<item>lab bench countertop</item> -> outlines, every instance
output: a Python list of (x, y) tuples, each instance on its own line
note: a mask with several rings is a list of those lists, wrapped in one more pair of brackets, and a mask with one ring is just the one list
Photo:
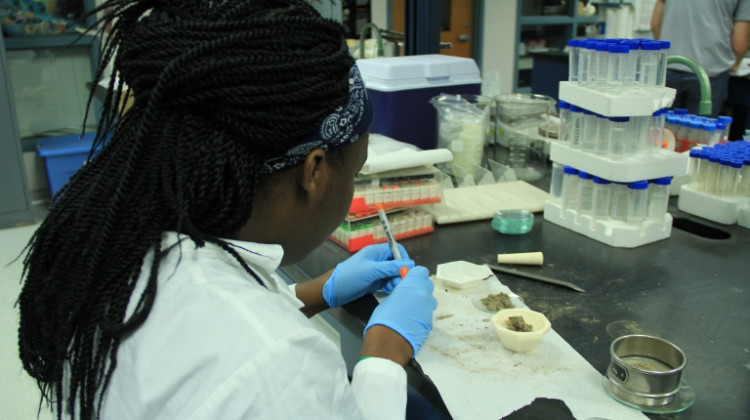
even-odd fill
[[(459, 260), (482, 264), (495, 264), (497, 254), (540, 251), (544, 253), (544, 266), (516, 268), (571, 282), (585, 289), (585, 293), (510, 275), (498, 274), (499, 280), (524, 299), (528, 307), (544, 313), (550, 320), (554, 330), (604, 376), (610, 360), (609, 346), (614, 338), (631, 334), (648, 334), (664, 338), (679, 346), (688, 356), (683, 378), (696, 392), (696, 401), (692, 407), (681, 413), (649, 417), (667, 419), (741, 419), (750, 417), (750, 269), (750, 230), (741, 227), (721, 225), (678, 211), (674, 197), (668, 209), (675, 219), (670, 238), (635, 248), (617, 248), (606, 245), (546, 221), (541, 213), (536, 215), (532, 231), (524, 235), (502, 235), (491, 228), (490, 220), (437, 226), (434, 233), (401, 241), (411, 258), (434, 273), (438, 264)], [(351, 254), (327, 240), (303, 261), (283, 270), (295, 281), (303, 281), (321, 274)], [(370, 296), (346, 306), (338, 315), (348, 327), (361, 332), (376, 301)], [(408, 370), (410, 383), (438, 407), (444, 408), (438, 394), (416, 369)]]

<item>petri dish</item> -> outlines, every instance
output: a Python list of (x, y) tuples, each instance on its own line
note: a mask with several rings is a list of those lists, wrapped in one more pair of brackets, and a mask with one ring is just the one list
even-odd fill
[(491, 222), (492, 227), (497, 231), (504, 234), (511, 234), (516, 235), (528, 233), (532, 229), (534, 221), (534, 215), (530, 211), (519, 209), (505, 209), (496, 211)]

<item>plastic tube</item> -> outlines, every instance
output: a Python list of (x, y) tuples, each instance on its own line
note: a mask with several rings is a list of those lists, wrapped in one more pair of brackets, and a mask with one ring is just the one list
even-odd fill
[(701, 149), (691, 149), (689, 153), (689, 171), (688, 169), (689, 183), (694, 185), (697, 181), (701, 163), (703, 153)]
[(657, 87), (664, 87), (666, 83), (666, 78), (668, 59), (668, 54), (671, 44), (669, 41), (659, 41), (660, 47), (658, 54), (658, 58), (657, 75), (655, 83)]
[(729, 135), (733, 119), (729, 116), (719, 116), (717, 121), (723, 122), (725, 125), (724, 129), (721, 135), (720, 139), (724, 141), (729, 140)]
[(627, 218), (627, 223), (631, 225), (637, 225), (642, 223), (646, 219), (648, 208), (648, 181), (637, 181), (628, 184), (629, 194)]
[(559, 129), (559, 141), (563, 142), (567, 142), (570, 140), (571, 122), (571, 117), (570, 104), (564, 101), (560, 100), (558, 103), (559, 111), (559, 118), (560, 122)]
[(743, 165), (740, 171), (740, 182), (738, 186), (738, 194), (743, 196), (750, 197), (750, 156), (746, 156), (743, 160)]
[(705, 172), (704, 185), (702, 191), (709, 194), (715, 194), (720, 164), (720, 158), (718, 154), (715, 150), (714, 152), (709, 154), (708, 158), (708, 162), (706, 173)]
[(596, 114), (588, 110), (583, 110), (583, 132), (581, 140), (581, 149), (588, 152), (593, 152), (596, 147), (596, 136), (598, 125)]
[(628, 45), (610, 44), (607, 47), (608, 58), (606, 74), (606, 89), (607, 93), (618, 94), (622, 92), (629, 58), (629, 49)]
[(578, 182), (578, 187), (577, 208), (576, 219), (580, 221), (580, 216), (585, 215), (591, 215), (593, 211), (593, 176), (587, 172), (579, 171), (578, 174), (579, 179)]
[(596, 147), (594, 151), (595, 154), (601, 156), (607, 156), (609, 153), (609, 140), (610, 132), (611, 128), (610, 119), (604, 116), (597, 114), (598, 128), (596, 135)]
[(629, 193), (628, 184), (616, 182), (612, 184), (611, 193), (610, 219), (626, 222), (627, 218), (629, 203)]
[(591, 87), (596, 90), (604, 92), (607, 87), (608, 77), (607, 70), (608, 72), (608, 62), (610, 58), (608, 51), (609, 44), (605, 42), (598, 42), (595, 46), (594, 60), (595, 66)]
[(567, 43), (568, 48), (569, 66), (569, 75), (568, 80), (572, 82), (578, 82), (578, 72), (580, 52), (580, 41), (576, 39), (570, 39)]
[(563, 181), (564, 171), (564, 165), (557, 162), (552, 163), (551, 177), (550, 188), (550, 192), (553, 201), (557, 202), (561, 202), (562, 198)]
[(565, 166), (564, 171), (562, 189), (562, 209), (564, 213), (569, 209), (577, 209), (578, 185), (578, 172), (576, 169), (569, 166)]
[(582, 109), (576, 106), (571, 104), (570, 106), (571, 118), (571, 138), (569, 143), (572, 148), (580, 148), (583, 131), (583, 114)]
[(629, 51), (628, 51), (623, 78), (623, 84), (622, 89), (623, 93), (631, 91), (636, 87), (638, 60), (639, 48), (639, 44), (637, 41), (623, 40), (620, 44), (627, 46)]
[(702, 123), (703, 137), (700, 143), (712, 146), (718, 143), (723, 132), (717, 130), (717, 125), (711, 121)]
[(736, 193), (741, 167), (742, 169), (742, 162), (731, 158), (726, 157), (720, 159), (719, 173), (717, 181), (716, 195), (723, 197), (734, 197)]
[(645, 41), (641, 43), (641, 48), (640, 75), (641, 81), (640, 85), (645, 88), (657, 87), (658, 74), (659, 68), (659, 56), (661, 47), (661, 43), (657, 41)]
[(648, 141), (648, 147), (649, 151), (660, 148), (664, 137), (664, 131), (666, 119), (665, 117), (666, 113), (666, 109), (662, 109), (654, 112), (649, 120)]
[(648, 218), (652, 220), (663, 221), (667, 211), (670, 185), (672, 181), (672, 177), (665, 177), (650, 181), (648, 188)]
[(593, 209), (593, 221), (601, 220), (605, 221), (609, 218), (611, 199), (612, 192), (611, 191), (612, 186), (611, 182), (599, 177), (593, 177), (593, 200), (594, 204)]
[(630, 118), (628, 117), (609, 117), (610, 125), (609, 148), (609, 158), (613, 160), (623, 160), (625, 155), (625, 146), (627, 129)]

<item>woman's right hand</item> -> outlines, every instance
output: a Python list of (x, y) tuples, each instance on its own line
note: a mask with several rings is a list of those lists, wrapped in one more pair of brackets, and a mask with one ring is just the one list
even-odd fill
[(418, 352), (431, 330), (433, 314), (437, 304), (433, 294), (434, 285), (429, 278), (429, 272), (425, 267), (417, 266), (410, 270), (407, 276), (401, 280), (390, 295), (375, 308), (365, 329), (362, 351), (362, 356), (372, 356), (388, 358), (404, 365)]

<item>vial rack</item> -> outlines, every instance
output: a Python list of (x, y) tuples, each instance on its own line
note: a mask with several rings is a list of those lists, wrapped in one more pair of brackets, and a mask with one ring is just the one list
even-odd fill
[(722, 224), (729, 225), (737, 224), (744, 227), (750, 228), (750, 197), (746, 196), (730, 197), (724, 197), (703, 192), (697, 191), (695, 183), (681, 185), (678, 201), (678, 208), (682, 211)]
[(392, 208), (408, 207), (425, 204), (441, 202), (442, 190), (439, 178), (445, 175), (433, 166), (406, 170), (388, 172), (367, 176), (358, 176), (355, 180), (355, 189), (349, 213), (361, 216), (370, 215), (376, 213), (378, 203), (387, 209)]
[[(377, 215), (372, 215), (361, 217), (349, 215), (345, 221), (330, 235), (329, 239), (351, 253), (359, 250), (370, 244), (382, 243), (387, 241), (382, 225)], [(432, 215), (418, 208), (409, 208), (392, 211), (387, 211), (387, 218), (396, 241), (403, 239), (430, 233), (434, 231)]]

